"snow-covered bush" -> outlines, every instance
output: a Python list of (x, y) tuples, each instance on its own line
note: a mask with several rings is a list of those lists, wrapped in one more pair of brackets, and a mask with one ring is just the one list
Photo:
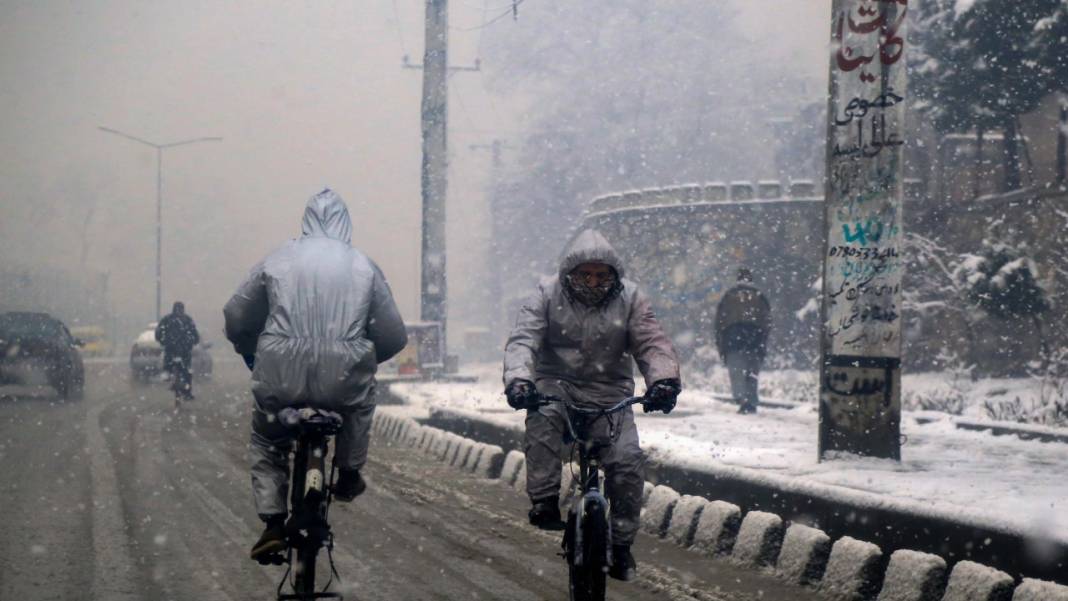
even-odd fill
[(902, 404), (904, 409), (913, 411), (918, 410), (938, 411), (960, 416), (968, 406), (974, 386), (973, 376), (974, 366), (965, 364), (957, 354), (951, 351), (944, 350), (938, 357), (938, 362), (943, 368), (942, 386), (920, 390), (903, 389)]
[(1062, 427), (1068, 427), (1068, 348), (1060, 348), (1046, 356), (1043, 360), (1032, 362), (1029, 366), (1030, 377), (1038, 381), (1037, 392), (1025, 400), (1018, 396), (1009, 401), (984, 401), (983, 408), (989, 418), (996, 420), (1038, 424)]

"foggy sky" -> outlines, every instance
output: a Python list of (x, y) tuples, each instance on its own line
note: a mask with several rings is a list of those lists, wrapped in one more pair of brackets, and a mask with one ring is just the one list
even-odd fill
[[(144, 2), (104, 0), (92, 2), (0, 2), (0, 153), (0, 264), (109, 272), (112, 300), (119, 314), (147, 323), (154, 307), (155, 151), (97, 130), (101, 124), (161, 143), (200, 136), (221, 136), (225, 140), (164, 151), (164, 309), (181, 297), (210, 339), (221, 340), (221, 307), (249, 267), (274, 247), (297, 234), (305, 199), (327, 185), (347, 199), (354, 221), (353, 243), (382, 265), (407, 319), (417, 319), (421, 72), (399, 68), (404, 52), (422, 62), (422, 2), (397, 0), (398, 23), (390, 0), (359, 2)], [(489, 97), (480, 74), (460, 73), (450, 79), (449, 277), (452, 314), (477, 315), (477, 308), (464, 307), (465, 291), (481, 286), (479, 276), (487, 270), (484, 190), (490, 171), (490, 153), (468, 147), (518, 135), (523, 127), (523, 106), (538, 98)], [(803, 62), (816, 79), (826, 72), (827, 0), (798, 3), (734, 1), (741, 13), (738, 24), (752, 40), (766, 39), (767, 60)], [(450, 64), (470, 64), (480, 48), (480, 32), (453, 31), (450, 40)], [(477, 25), (483, 16), (477, 0), (451, 3), (451, 24), (458, 29)], [(519, 23), (504, 18), (493, 27), (516, 27), (540, 0), (521, 5)], [(507, 68), (482, 55), (484, 69)]]

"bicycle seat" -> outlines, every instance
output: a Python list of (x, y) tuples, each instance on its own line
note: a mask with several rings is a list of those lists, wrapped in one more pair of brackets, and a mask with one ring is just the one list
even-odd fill
[(295, 428), (307, 432), (312, 432), (324, 435), (334, 435), (339, 431), (344, 421), (342, 416), (336, 412), (308, 407), (287, 407), (276, 413), (280, 423), (289, 428)]

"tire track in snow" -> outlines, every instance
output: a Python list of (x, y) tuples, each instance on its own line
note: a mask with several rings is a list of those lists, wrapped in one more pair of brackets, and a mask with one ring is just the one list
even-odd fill
[(142, 598), (137, 593), (128, 537), (119, 490), (114, 458), (105, 440), (101, 423), (101, 413), (116, 403), (97, 403), (87, 411), (85, 431), (87, 454), (89, 458), (92, 487), (92, 543), (94, 562), (94, 570), (91, 598), (121, 601), (128, 599), (134, 600)]

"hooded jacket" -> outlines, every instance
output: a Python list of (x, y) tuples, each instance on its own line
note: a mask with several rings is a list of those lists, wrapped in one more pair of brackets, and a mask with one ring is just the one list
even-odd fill
[(172, 312), (160, 320), (155, 331), (155, 338), (167, 354), (183, 356), (191, 354), (193, 347), (200, 342), (199, 334), (191, 317), (185, 313)]
[(301, 404), (343, 410), (363, 401), (373, 387), (377, 364), (397, 354), (407, 342), (404, 324), (382, 272), (370, 259), (350, 245), (352, 226), (347, 208), (341, 198), (329, 189), (310, 198), (303, 217), (302, 236), (283, 245), (257, 264), (224, 308), (226, 335), (240, 355), (256, 354), (252, 390), (261, 409), (272, 413), (288, 405)]
[[(558, 380), (567, 381), (578, 394), (577, 402), (602, 406), (612, 404), (634, 393), (632, 357), (643, 376), (647, 387), (659, 380), (679, 377), (679, 366), (672, 344), (662, 330), (647, 299), (634, 282), (625, 279), (625, 271), (617, 253), (602, 235), (593, 229), (579, 234), (565, 252), (557, 275), (542, 279), (534, 294), (523, 303), (505, 349), (503, 380), (506, 385), (517, 378), (531, 381)], [(576, 266), (589, 262), (606, 264), (615, 269), (623, 289), (603, 305), (590, 307), (572, 298), (565, 291), (565, 278)]]
[(715, 332), (718, 350), (723, 356), (732, 351), (749, 351), (762, 359), (766, 353), (766, 345), (771, 326), (770, 304), (762, 292), (750, 283), (742, 282), (726, 291), (717, 305), (715, 324)]

